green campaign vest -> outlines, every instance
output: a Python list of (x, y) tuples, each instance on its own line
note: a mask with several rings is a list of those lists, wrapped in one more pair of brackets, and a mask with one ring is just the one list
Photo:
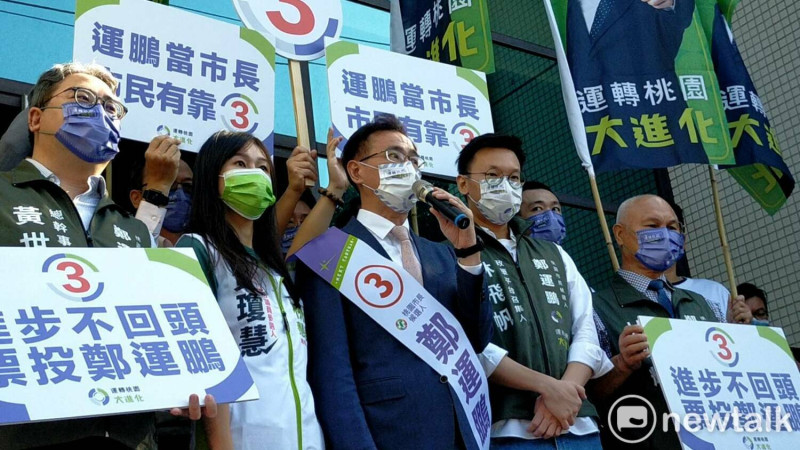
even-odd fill
[[(566, 370), (572, 334), (572, 320), (565, 266), (557, 246), (550, 242), (522, 235), (528, 222), (516, 217), (508, 224), (517, 241), (517, 263), (497, 239), (481, 231), (486, 247), (481, 253), (488, 287), (488, 297), (492, 303), (495, 326), (492, 342), (508, 351), (508, 356), (515, 361), (533, 370), (560, 379)], [(493, 420), (520, 419), (531, 420), (538, 393), (517, 390), (490, 383), (490, 394)], [(595, 416), (596, 412), (589, 401), (584, 401), (578, 416)]]
[(39, 170), (28, 161), (24, 161), (14, 169), (0, 174), (0, 246), (9, 246), (86, 247), (90, 246), (105, 247), (150, 247), (151, 239), (146, 226), (112, 201), (106, 192), (99, 202), (90, 224), (89, 233), (85, 232), (78, 212), (69, 196), (60, 187), (43, 177)]
[[(639, 315), (669, 318), (665, 309), (639, 292), (619, 275), (615, 273), (609, 288), (594, 294), (593, 303), (595, 310), (606, 326), (612, 355), (619, 354), (619, 336), (627, 324), (635, 324)], [(639, 395), (649, 400), (654, 407), (659, 422), (652, 436), (645, 441), (635, 445), (639, 449), (681, 449), (677, 436), (673, 431), (672, 424), (669, 432), (663, 433), (661, 418), (668, 408), (660, 387), (656, 385), (650, 371), (652, 364), (647, 359), (642, 367), (631, 375), (617, 390), (611, 399), (604, 402), (596, 402), (600, 416), (605, 419), (613, 402), (626, 395)], [(677, 318), (691, 320), (716, 321), (716, 316), (704, 298), (698, 294), (680, 289), (674, 289), (672, 296), (673, 305)], [(613, 448), (626, 448), (631, 447), (615, 439), (608, 430), (603, 430), (604, 446), (613, 441)]]

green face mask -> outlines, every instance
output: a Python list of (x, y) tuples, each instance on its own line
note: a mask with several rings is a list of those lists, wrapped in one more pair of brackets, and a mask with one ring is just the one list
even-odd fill
[(232, 169), (219, 176), (224, 178), (224, 188), (221, 198), (224, 203), (234, 211), (246, 219), (256, 220), (262, 216), (266, 209), (273, 205), (276, 199), (274, 195), (270, 176), (261, 169)]

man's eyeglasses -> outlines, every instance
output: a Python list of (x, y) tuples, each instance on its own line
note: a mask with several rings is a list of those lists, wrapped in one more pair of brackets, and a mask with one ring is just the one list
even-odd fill
[(358, 161), (361, 162), (378, 155), (384, 155), (386, 159), (392, 163), (402, 164), (409, 161), (418, 169), (425, 165), (425, 161), (423, 160), (416, 154), (408, 155), (402, 151), (397, 149), (387, 149), (387, 150), (367, 156)]
[(108, 97), (100, 99), (94, 92), (86, 88), (80, 87), (71, 87), (60, 92), (50, 97), (45, 104), (57, 96), (69, 91), (73, 91), (74, 99), (77, 104), (82, 108), (87, 109), (92, 109), (96, 104), (101, 104), (108, 115), (114, 120), (121, 120), (127, 114), (128, 110), (122, 103), (114, 99)]
[(514, 188), (521, 188), (524, 183), (519, 174), (514, 174), (507, 176), (504, 175), (495, 171), (489, 171), (485, 172), (468, 172), (467, 175), (484, 175), (484, 178), (489, 186), (493, 188), (498, 186), (502, 183), (504, 179), (508, 179), (510, 185)]

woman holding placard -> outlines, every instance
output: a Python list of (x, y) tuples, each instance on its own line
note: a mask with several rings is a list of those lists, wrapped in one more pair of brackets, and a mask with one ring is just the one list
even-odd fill
[(273, 183), (275, 170), (264, 144), (250, 134), (220, 131), (206, 141), (199, 152), (194, 169), (194, 195), (190, 224), (193, 233), (178, 240), (178, 247), (193, 247), (260, 394), (258, 401), (221, 405), (218, 417), (204, 421), (211, 448), (262, 449), (324, 449), (322, 432), (315, 416), (314, 402), (306, 378), (307, 350), (302, 302), (297, 297), (282, 256), (276, 219)]

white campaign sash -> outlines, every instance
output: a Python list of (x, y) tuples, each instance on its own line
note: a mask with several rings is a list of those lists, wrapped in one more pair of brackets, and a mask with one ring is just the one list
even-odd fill
[(461, 407), (468, 419), (475, 440), (480, 448), (488, 450), (491, 421), (487, 380), (478, 358), (458, 321), (445, 307), (429, 294), (422, 285), (399, 265), (383, 257), (368, 245), (336, 228), (331, 228), (297, 252), (296, 257), (335, 288), (417, 356), (447, 380), (457, 394)]

